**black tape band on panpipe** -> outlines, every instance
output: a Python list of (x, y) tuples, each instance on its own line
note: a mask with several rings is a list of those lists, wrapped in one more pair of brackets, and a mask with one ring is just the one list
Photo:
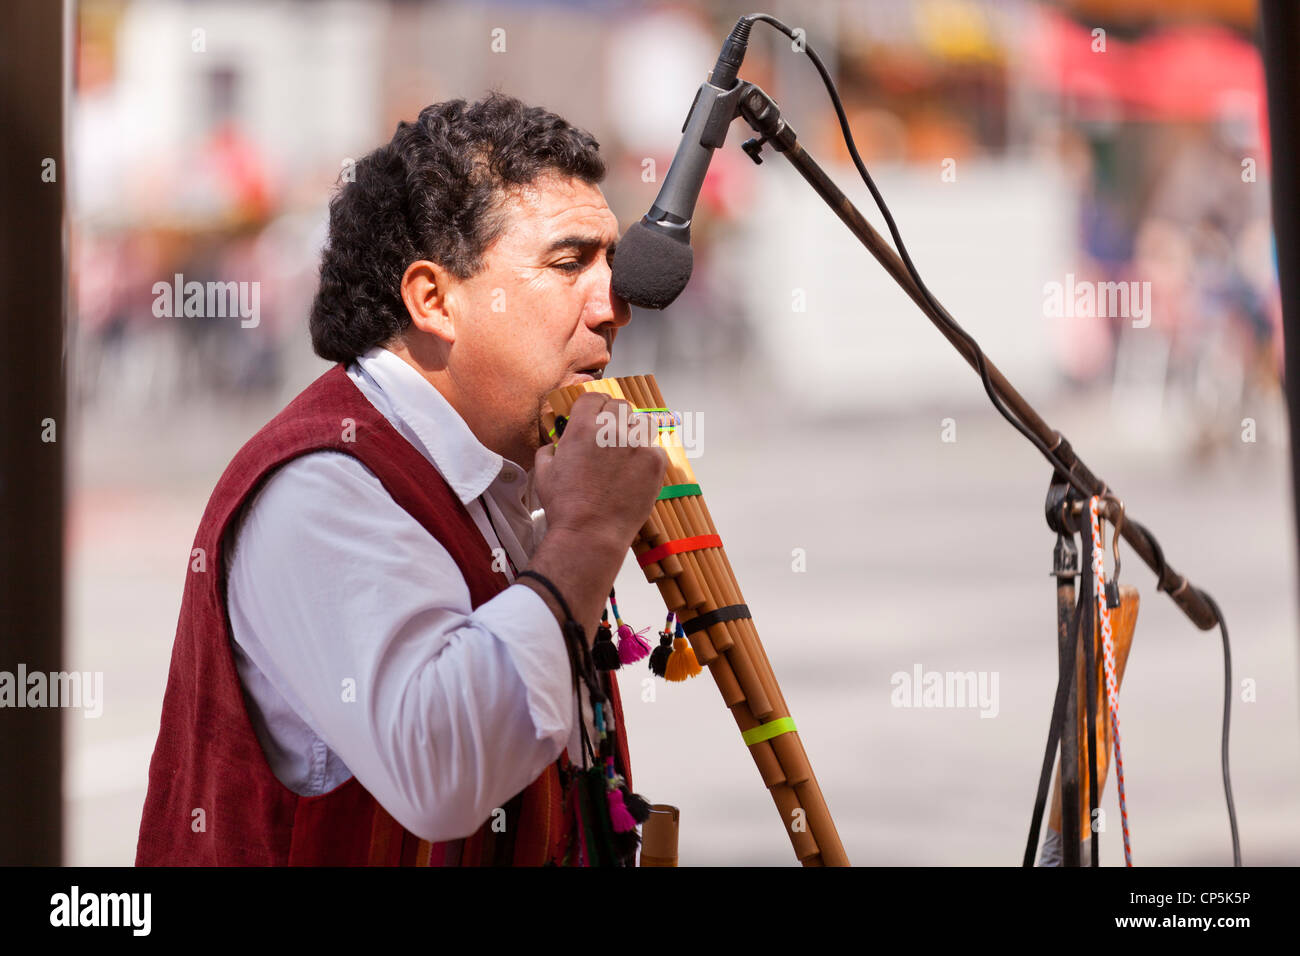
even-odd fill
[(682, 622), (683, 630), (687, 636), (718, 623), (748, 618), (752, 617), (746, 604), (737, 604), (725, 606), (702, 614), (688, 621)]

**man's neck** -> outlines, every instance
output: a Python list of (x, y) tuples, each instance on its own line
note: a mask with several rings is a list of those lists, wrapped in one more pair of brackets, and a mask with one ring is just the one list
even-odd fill
[(483, 409), (481, 403), (471, 401), (460, 391), (447, 371), (445, 364), (426, 365), (402, 342), (398, 342), (385, 347), (413, 368), (434, 387), (466, 424), (481, 444), (527, 471), (531, 471), (541, 436), (540, 421), (518, 429), (501, 421), (499, 417)]

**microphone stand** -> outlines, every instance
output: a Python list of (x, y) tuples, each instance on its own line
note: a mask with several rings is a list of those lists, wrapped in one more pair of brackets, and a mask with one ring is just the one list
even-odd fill
[[(1167, 563), (1158, 544), (1140, 523), (1125, 514), (1123, 507), (1108, 484), (1093, 474), (1061, 433), (1050, 427), (985, 355), (985, 365), (992, 388), (1011, 411), (1067, 469), (1073, 483), (1054, 466), (1045, 505), (1048, 526), (1055, 538), (1053, 573), (1057, 592), (1059, 676), (1048, 740), (1024, 864), (1032, 867), (1057, 740), (1061, 747), (1063, 860), (1066, 866), (1080, 866), (1078, 794), (1081, 756), (1090, 770), (1089, 810), (1096, 809), (1096, 759), (1091, 711), (1085, 757), (1076, 746), (1079, 715), (1075, 660), (1083, 647), (1092, 647), (1095, 602), (1090, 573), (1086, 574), (1071, 620), (1079, 553), (1073, 546), (1073, 534), (1080, 534), (1086, 568), (1090, 571), (1092, 543), (1087, 521), (1077, 517), (1087, 512), (1087, 500), (1074, 483), (1099, 496), (1108, 496), (1098, 507), (1117, 527), (1123, 538), (1156, 574), (1158, 590), (1166, 592), (1198, 628), (1208, 631), (1219, 623), (1218, 615), (1200, 591)], [(917, 286), (902, 259), (801, 146), (793, 129), (782, 119), (778, 104), (758, 86), (739, 79), (725, 92), (708, 84), (700, 90), (714, 96), (707, 121), (700, 122), (710, 133), (699, 140), (704, 147), (721, 146), (719, 134), (739, 114), (759, 136), (741, 147), (760, 165), (762, 146), (769, 145), (793, 166), (973, 368), (979, 371), (975, 353), (964, 339), (952, 331)], [(1097, 860), (1095, 831), (1091, 838), (1093, 866)]]
[[(739, 113), (760, 136), (741, 147), (759, 164), (761, 147), (767, 144), (786, 158), (910, 297), (973, 368), (978, 368), (974, 354), (963, 340), (949, 329), (917, 288), (900, 257), (798, 142), (794, 130), (781, 118), (778, 104), (760, 88), (740, 79), (741, 93), (736, 99)], [(1130, 515), (1125, 516), (1121, 535), (1157, 576), (1157, 589), (1166, 592), (1200, 630), (1209, 630), (1218, 624), (1217, 616), (1196, 587), (1173, 569), (1145, 535), (1143, 527)], [(1078, 482), (1097, 495), (1115, 494), (1108, 484), (1095, 476), (1075, 452), (1065, 436), (1048, 425), (986, 356), (984, 362), (994, 389), (1014, 414), (1052, 450)]]

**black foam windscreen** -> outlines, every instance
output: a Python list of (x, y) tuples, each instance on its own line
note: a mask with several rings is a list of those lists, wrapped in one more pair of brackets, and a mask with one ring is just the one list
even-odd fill
[(689, 244), (655, 230), (639, 221), (627, 229), (619, 241), (612, 272), (612, 282), (615, 293), (633, 305), (651, 309), (663, 309), (674, 301), (689, 281), (693, 266), (693, 252)]

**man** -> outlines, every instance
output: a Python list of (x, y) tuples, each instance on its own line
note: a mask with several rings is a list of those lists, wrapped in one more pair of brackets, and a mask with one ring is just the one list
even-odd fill
[[(609, 287), (618, 226), (598, 186), (605, 172), (595, 139), (552, 114), (496, 93), (471, 106), (460, 100), (430, 106), (362, 161), (331, 203), (330, 225), (310, 327), (316, 354), (337, 363), (241, 449), (212, 494), (192, 554), (138, 846), (138, 864), (533, 864), (575, 862), (573, 830), (564, 794), (567, 767), (580, 764), (583, 725), (592, 733), (590, 706), (580, 706), (562, 627), (571, 611), (590, 644), (617, 571), (654, 502), (667, 461), (658, 447), (599, 447), (596, 417), (620, 403), (596, 394), (580, 398), (556, 449), (544, 444), (540, 412), (549, 391), (601, 375), (631, 311)], [(631, 781), (626, 747), (620, 747), (617, 770)]]

